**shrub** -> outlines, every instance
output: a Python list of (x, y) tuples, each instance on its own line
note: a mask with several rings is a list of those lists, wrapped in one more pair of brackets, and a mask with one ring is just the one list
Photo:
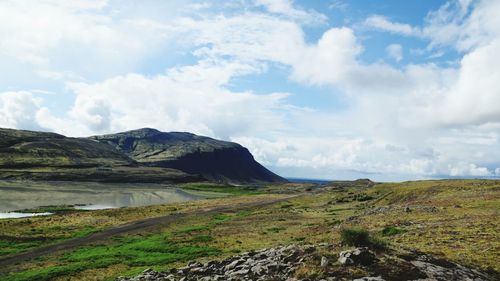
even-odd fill
[(387, 236), (391, 236), (406, 232), (406, 230), (391, 226), (387, 227), (382, 230), (382, 235)]
[(350, 246), (354, 246), (358, 247), (363, 246), (368, 246), (371, 244), (370, 241), (370, 236), (368, 232), (368, 231), (361, 229), (350, 228), (346, 228), (341, 230), (341, 242)]
[(341, 239), (342, 243), (350, 246), (361, 247), (370, 247), (376, 249), (384, 249), (386, 243), (376, 238), (371, 236), (369, 232), (363, 229), (355, 228), (344, 228), (341, 232)]

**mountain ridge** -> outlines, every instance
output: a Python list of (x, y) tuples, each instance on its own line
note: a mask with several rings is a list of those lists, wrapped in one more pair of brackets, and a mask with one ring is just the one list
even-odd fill
[(219, 140), (186, 132), (162, 132), (158, 130), (149, 128), (143, 128), (120, 133), (88, 137), (92, 139), (114, 146), (125, 154), (139, 163), (147, 166), (177, 169), (192, 174), (198, 174), (211, 181), (234, 182), (286, 182), (286, 180), (273, 173), (257, 162), (246, 148), (237, 143)]
[(206, 180), (219, 182), (234, 183), (283, 182), (287, 181), (273, 173), (258, 163), (247, 149), (236, 143), (219, 140), (186, 132), (163, 132), (150, 128), (145, 128), (112, 134), (82, 138), (74, 138), (54, 133), (0, 128), (0, 179), (64, 180), (130, 182), (184, 182)]

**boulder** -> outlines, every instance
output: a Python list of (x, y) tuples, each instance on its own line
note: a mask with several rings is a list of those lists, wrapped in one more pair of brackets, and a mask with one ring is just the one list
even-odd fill
[(339, 254), (339, 258), (338, 260), (341, 264), (346, 265), (368, 265), (372, 264), (375, 259), (375, 255), (366, 247), (361, 247), (350, 250), (344, 251)]

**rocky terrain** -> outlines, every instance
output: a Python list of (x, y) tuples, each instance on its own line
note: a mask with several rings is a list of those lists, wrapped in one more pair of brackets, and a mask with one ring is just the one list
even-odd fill
[(178, 169), (190, 174), (198, 174), (211, 181), (234, 182), (283, 182), (287, 181), (273, 173), (258, 163), (247, 149), (236, 143), (228, 142), (184, 132), (172, 132), (168, 133), (146, 128), (137, 130), (115, 134), (91, 137), (91, 139), (113, 146), (137, 162), (147, 166)]
[[(281, 280), (294, 281), (317, 280), (321, 281), (340, 280), (371, 281), (398, 280), (444, 280), (472, 280), (476, 281), (491, 280), (488, 276), (475, 270), (450, 262), (436, 259), (428, 255), (413, 253), (409, 254), (383, 253), (376, 254), (366, 247), (356, 248), (340, 252), (336, 261), (321, 255), (329, 250), (329, 244), (322, 244), (317, 246), (308, 245), (304, 246), (293, 245), (248, 252), (219, 261), (210, 261), (204, 264), (196, 261), (190, 262), (187, 266), (165, 272), (158, 272), (151, 269), (147, 269), (137, 276), (132, 278), (120, 277), (116, 281), (182, 281), (249, 280)], [(368, 275), (353, 278), (349, 273), (359, 268), (357, 275)], [(312, 268), (317, 270), (307, 274)]]
[(72, 138), (53, 133), (27, 131), (8, 129), (0, 129), (0, 179), (43, 180), (117, 182), (153, 182), (157, 183), (170, 182), (215, 181), (235, 183), (280, 182), (285, 180), (271, 172), (255, 161), (249, 151), (238, 144), (221, 141), (188, 133), (163, 133), (153, 129), (144, 129), (111, 135), (82, 138)]

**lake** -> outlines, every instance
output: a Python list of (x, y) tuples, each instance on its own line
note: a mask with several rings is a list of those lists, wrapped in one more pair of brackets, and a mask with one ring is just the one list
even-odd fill
[(78, 209), (90, 210), (125, 207), (134, 207), (169, 203), (182, 202), (204, 199), (205, 197), (188, 192), (171, 185), (147, 184), (112, 184), (96, 183), (52, 182), (10, 181), (0, 181), (0, 218), (19, 217), (24, 217), (30, 214), (11, 213), (12, 211), (35, 208), (42, 206), (73, 205)]

